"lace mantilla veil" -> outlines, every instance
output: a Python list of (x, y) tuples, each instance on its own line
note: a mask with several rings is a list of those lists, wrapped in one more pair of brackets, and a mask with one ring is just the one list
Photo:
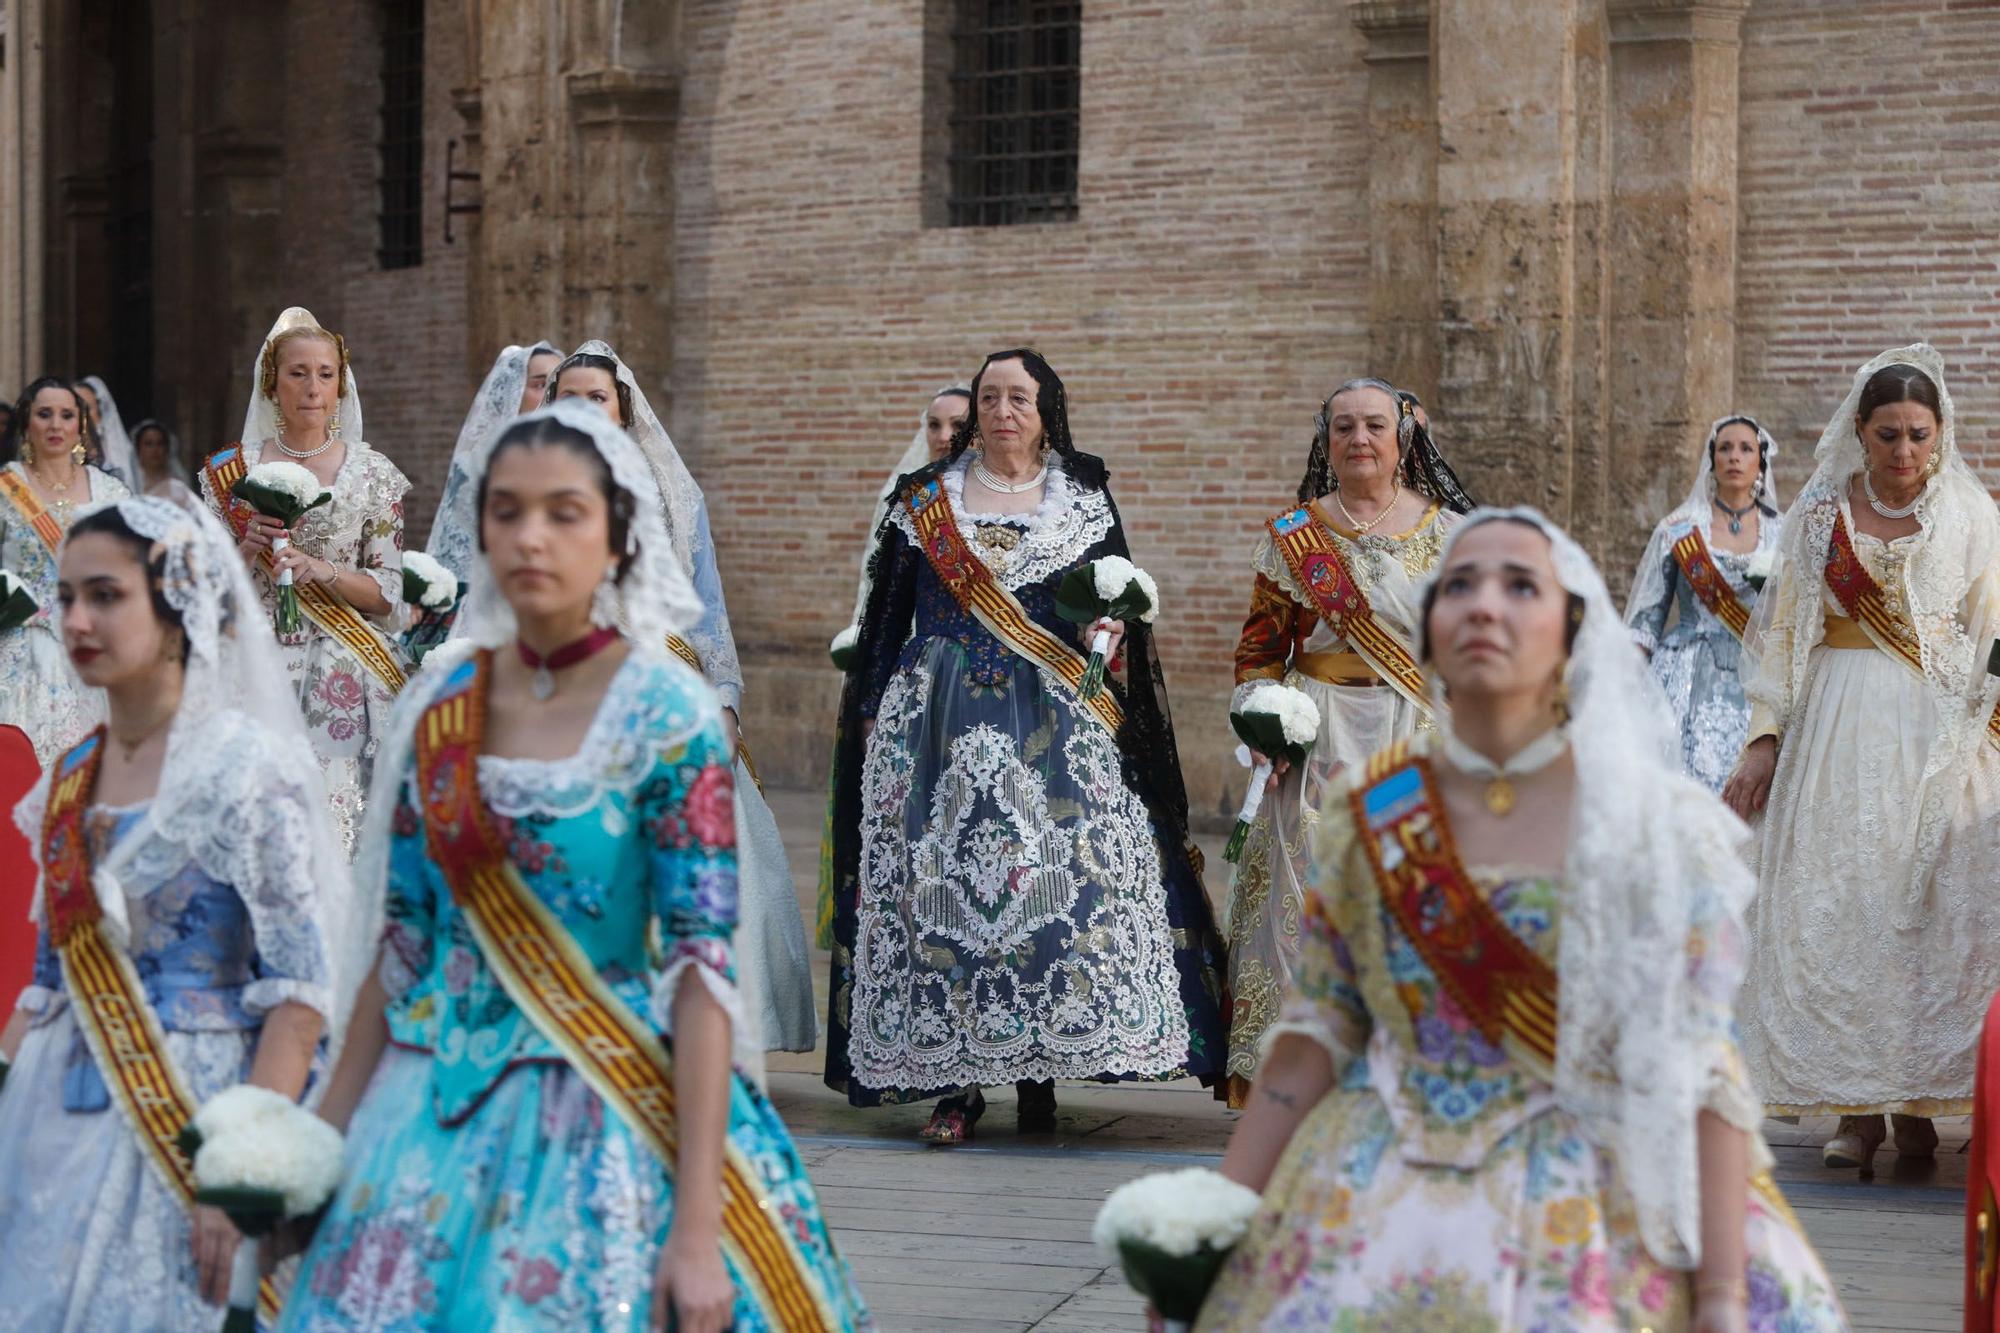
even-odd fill
[[(247, 446), (277, 439), (277, 403), (263, 390), (262, 371), (264, 359), (272, 343), (281, 335), (294, 329), (322, 327), (308, 309), (290, 306), (280, 315), (263, 341), (250, 369), (251, 392), (239, 441)], [(352, 441), (365, 441), (366, 437), (357, 382), (351, 366), (346, 368), (344, 387), (337, 402), (341, 438)]]
[(1696, 525), (1706, 539), (1713, 509), (1713, 448), (1722, 428), (1731, 424), (1747, 424), (1755, 430), (1767, 466), (1756, 502), (1766, 510), (1759, 515), (1759, 524), (1782, 522), (1783, 506), (1776, 477), (1777, 444), (1766, 429), (1746, 414), (1733, 414), (1717, 419), (1710, 428), (1701, 451), (1692, 488), (1683, 502), (1670, 511), (1655, 527), (1638, 566), (1626, 602), (1628, 623), (1658, 605), (1665, 591), (1670, 548), (1679, 537), (1670, 535), (1684, 525)]
[(1892, 901), (1891, 922), (1899, 929), (1919, 928), (1928, 920), (1932, 873), (2000, 694), (2000, 679), (1984, 670), (1996, 625), (1988, 622), (1977, 636), (1961, 618), (1965, 601), (1980, 580), (1992, 580), (2000, 554), (2000, 511), (1957, 450), (1955, 407), (1946, 383), (1942, 356), (1929, 344), (1917, 343), (1882, 353), (1859, 368), (1815, 449), (1815, 470), (1790, 509), (1780, 541), (1778, 562), (1745, 636), (1743, 678), (1746, 696), (1784, 731), (1797, 721), (1807, 698), (1814, 649), (1824, 638), (1824, 615), (1839, 609), (1825, 590), (1824, 573), (1835, 515), (1843, 515), (1851, 538), (1856, 532), (1847, 507), (1847, 487), (1867, 466), (1856, 419), (1864, 386), (1877, 371), (1902, 364), (1920, 369), (1937, 388), (1942, 414), (1937, 445), (1938, 469), (1916, 504), (1922, 540), (1904, 568), (1901, 591), (1907, 594), (1905, 618), (1915, 628), (1925, 677), (1932, 689), (1938, 719), (1916, 800), (1914, 874)]
[(1679, 770), (1677, 742), (1666, 721), (1667, 710), (1591, 559), (1568, 535), (1533, 508), (1476, 509), (1450, 536), (1436, 568), (1445, 570), (1464, 535), (1489, 521), (1513, 520), (1533, 525), (1549, 539), (1560, 584), (1583, 599), (1586, 611), (1569, 661), (1570, 747), (1577, 772), (1559, 946), (1560, 982), (1556, 1096), (1594, 1142), (1615, 1154), (1635, 1203), (1642, 1240), (1657, 1260), (1692, 1269), (1701, 1255), (1697, 1117), (1712, 1079), (1712, 1050), (1693, 1043), (1689, 1016), (1698, 1011), (1688, 947), (1690, 921), (1708, 916), (1718, 932), (1739, 934), (1756, 883), (1740, 855), (1747, 829), (1718, 799)]
[[(850, 625), (858, 627), (865, 611), (872, 582), (871, 562), (882, 525), (895, 501), (899, 481), (925, 467), (930, 460), (925, 421), (920, 413), (918, 427), (912, 440), (882, 485), (872, 512), (861, 562), (861, 575)], [(964, 385), (955, 383), (938, 390), (926, 403), (926, 408), (938, 398), (955, 391), (969, 393)]]
[[(130, 943), (123, 883), (145, 883), (172, 872), (192, 857), (209, 876), (239, 889), (254, 923), (268, 910), (253, 888), (279, 875), (309, 880), (326, 945), (329, 995), (312, 997), (326, 1016), (326, 1038), (337, 1054), (353, 999), (373, 955), (373, 940), (363, 935), (339, 838), (331, 821), (321, 775), (277, 641), (231, 535), (205, 508), (186, 508), (162, 498), (140, 496), (88, 507), (79, 517), (114, 507), (129, 528), (165, 554), (161, 593), (182, 617), (189, 647), (182, 699), (170, 727), (158, 787), (138, 826), (93, 871), (94, 885), (114, 939), (122, 948)], [(46, 770), (14, 817), (38, 849), (50, 775)], [(37, 893), (34, 911), (39, 921), (43, 898)]]
[(96, 375), (82, 377), (81, 382), (92, 390), (100, 406), (100, 419), (97, 424), (102, 440), (104, 470), (113, 473), (135, 494), (143, 489), (132, 439), (124, 424), (116, 402), (104, 380)]
[(469, 488), (477, 488), (469, 470), (471, 457), (517, 415), (532, 359), (539, 354), (559, 355), (558, 349), (544, 340), (530, 345), (509, 345), (499, 354), (472, 402), (456, 442), (443, 492), (425, 549), (463, 579), (468, 577), (477, 549), (477, 532), (461, 524), (459, 497)]

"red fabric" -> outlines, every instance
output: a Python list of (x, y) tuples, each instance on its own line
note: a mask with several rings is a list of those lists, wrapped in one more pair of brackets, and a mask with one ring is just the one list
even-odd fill
[[(1977, 1057), (1973, 1132), (1970, 1146), (1966, 1210), (1966, 1274), (1964, 1292), (1964, 1329), (1969, 1333), (1994, 1333), (2000, 1326), (1996, 1319), (1996, 1286), (2000, 1286), (2000, 1272), (1989, 1272), (1989, 1284), (1982, 1300), (1978, 1290), (1982, 1248), (1978, 1219), (1989, 1200), (2000, 1201), (2000, 1151), (1995, 1151), (1994, 1136), (2000, 1129), (2000, 996), (1987, 1010)], [(2000, 1230), (2000, 1208), (1989, 1209), (1990, 1225)], [(2000, 1243), (1999, 1235), (1985, 1245), (1990, 1250)]]
[(32, 747), (24, 733), (12, 726), (0, 726), (0, 1024), (11, 1014), (16, 999), (31, 977), (36, 935), (28, 920), (36, 874), (29, 844), (15, 827), (11, 811), (40, 775)]

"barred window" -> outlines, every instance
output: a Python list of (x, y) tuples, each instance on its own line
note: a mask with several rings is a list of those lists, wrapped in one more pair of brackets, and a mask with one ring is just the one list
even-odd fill
[(952, 38), (948, 222), (954, 226), (984, 226), (1072, 220), (1077, 216), (1081, 0), (956, 0)]
[(381, 7), (382, 61), (381, 87), (382, 93), (379, 194), (379, 262), (382, 269), (413, 267), (422, 263), (423, 110), (424, 0), (383, 0)]

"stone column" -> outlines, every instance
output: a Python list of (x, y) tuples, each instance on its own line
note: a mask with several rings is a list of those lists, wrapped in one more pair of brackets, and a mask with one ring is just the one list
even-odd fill
[(1614, 355), (1610, 359), (1613, 449), (1610, 500), (1615, 538), (1606, 554), (1620, 587), (1652, 524), (1685, 493), (1708, 422), (1733, 408), (1739, 28), (1750, 0), (1607, 0), (1613, 76), (1611, 105), (1614, 145), (1612, 263), (1618, 276), (1611, 304)]
[(14, 397), (42, 368), (44, 360), (43, 326), (44, 172), (44, 34), (46, 19), (44, 0), (0, 0), (0, 41), (5, 41), (5, 69), (0, 71), (0, 215), (8, 224), (0, 233), (0, 392)]
[(1351, 19), (1366, 39), (1370, 263), (1370, 360), (1353, 371), (1380, 374), (1434, 402), (1438, 384), (1437, 128), (1431, 64), (1431, 0), (1358, 0), (1351, 7)]

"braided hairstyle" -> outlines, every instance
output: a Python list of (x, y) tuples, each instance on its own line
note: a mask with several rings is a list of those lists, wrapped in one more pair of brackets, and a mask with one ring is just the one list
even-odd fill
[(1315, 418), (1315, 428), (1306, 470), (1297, 492), (1300, 505), (1338, 489), (1338, 479), (1330, 463), (1330, 405), (1334, 398), (1352, 390), (1373, 389), (1387, 394), (1397, 405), (1398, 470), (1404, 484), (1428, 496), (1455, 513), (1469, 513), (1476, 505), (1434, 442), (1427, 427), (1416, 420), (1415, 409), (1423, 404), (1416, 394), (1399, 389), (1380, 377), (1368, 376), (1345, 381), (1324, 399)]

